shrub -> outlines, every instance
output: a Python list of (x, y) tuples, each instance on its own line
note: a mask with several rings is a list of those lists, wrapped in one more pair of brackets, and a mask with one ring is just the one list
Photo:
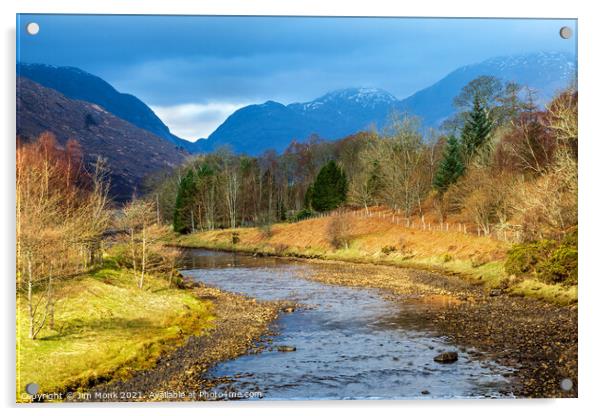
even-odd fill
[(575, 231), (574, 235), (571, 235), (564, 239), (560, 245), (552, 251), (548, 257), (538, 264), (537, 271), (539, 279), (547, 283), (577, 284), (578, 276), (578, 260), (577, 237)]
[(560, 241), (550, 240), (542, 240), (535, 242), (519, 244), (514, 245), (509, 251), (505, 264), (505, 269), (508, 274), (519, 276), (532, 276), (545, 283), (577, 284), (578, 264), (577, 232), (576, 231), (569, 234)]
[(508, 252), (507, 258), (505, 264), (505, 269), (507, 273), (511, 275), (522, 276), (535, 273), (537, 264), (549, 254), (553, 242), (546, 240), (541, 240), (541, 241), (530, 243), (515, 244)]
[(233, 245), (238, 244), (240, 241), (240, 237), (238, 232), (232, 232), (231, 237), (231, 241)]
[(333, 217), (328, 226), (327, 233), (328, 238), (331, 245), (336, 249), (345, 248), (346, 250), (349, 246), (350, 238), (349, 232), (350, 233), (349, 225), (345, 219), (340, 217)]

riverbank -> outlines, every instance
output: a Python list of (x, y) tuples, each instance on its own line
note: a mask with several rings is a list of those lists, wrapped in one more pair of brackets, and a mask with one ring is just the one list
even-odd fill
[[(164, 371), (165, 364), (174, 363), (170, 375), (177, 374), (183, 380), (191, 370), (195, 375), (215, 362), (244, 353), (252, 341), (264, 333), (277, 312), (277, 306), (260, 304), (236, 295), (218, 293), (212, 289), (198, 287), (189, 282), (180, 288), (170, 285), (168, 281), (160, 277), (149, 275), (142, 290), (137, 288), (132, 272), (109, 266), (58, 284), (55, 289), (57, 298), (55, 306), (54, 325), (47, 325), (34, 341), (28, 338), (26, 305), (18, 299), (17, 328), (17, 402), (30, 402), (32, 397), (24, 393), (27, 383), (36, 383), (39, 387), (38, 394), (66, 401), (68, 392), (90, 393), (94, 391), (107, 391), (108, 386), (128, 386), (130, 392), (147, 392), (146, 387), (159, 389), (175, 380)], [(111, 401), (142, 399), (135, 397), (123, 397), (105, 396)], [(86, 401), (95, 399), (75, 394)]]
[(24, 300), (17, 298), (17, 400), (26, 402), (32, 399), (24, 393), (27, 383), (36, 383), (39, 387), (39, 394), (64, 394), (68, 392), (82, 390), (109, 379), (124, 379), (130, 377), (134, 371), (152, 367), (161, 356), (178, 347), (191, 335), (201, 335), (214, 326), (215, 319), (212, 302), (200, 299), (188, 290), (170, 286), (168, 281), (160, 277), (149, 275), (142, 290), (137, 287), (135, 278), (129, 270), (121, 270), (109, 264), (102, 268), (84, 275), (57, 283), (55, 287), (54, 323), (48, 322), (34, 341), (28, 338), (28, 312)]
[[(286, 306), (288, 302), (262, 302), (202, 285), (189, 282), (191, 292), (201, 300), (211, 302), (215, 318), (212, 327), (201, 336), (193, 335), (182, 345), (170, 353), (163, 355), (153, 368), (137, 372), (126, 380), (116, 380), (97, 387), (89, 391), (95, 401), (190, 401), (222, 399), (211, 396), (211, 388), (224, 380), (205, 377), (205, 372), (219, 362), (235, 358), (246, 353), (258, 353), (263, 347), (257, 342), (263, 337), (272, 335), (269, 327), (272, 321), (277, 318), (279, 311)], [(114, 392), (140, 392), (136, 397), (115, 397)]]
[(532, 278), (518, 278), (507, 275), (504, 269), (506, 254), (512, 244), (487, 237), (448, 231), (411, 229), (377, 217), (366, 218), (346, 216), (344, 235), (336, 237), (345, 241), (339, 249), (334, 246), (331, 228), (332, 217), (316, 218), (290, 224), (279, 223), (267, 228), (243, 228), (202, 232), (174, 237), (172, 243), (180, 247), (199, 248), (308, 259), (333, 260), (355, 263), (384, 265), (425, 270), (448, 275), (482, 286), (485, 291), (499, 290), (509, 294), (534, 298), (559, 305), (569, 305), (577, 303), (577, 286), (566, 286), (559, 284), (547, 284)]
[[(383, 289), (391, 296), (403, 302), (417, 302), (425, 307), (417, 308), (420, 317), (398, 317), (403, 320), (428, 322), (440, 334), (447, 337), (454, 344), (468, 348), (476, 348), (499, 363), (518, 369), (516, 395), (520, 397), (577, 397), (577, 367), (578, 324), (577, 289), (527, 280), (513, 281), (505, 275), (502, 265), (507, 244), (493, 240), (459, 234), (455, 236), (443, 233), (416, 231), (398, 234), (396, 238), (405, 240), (404, 252), (410, 252), (413, 256), (406, 260), (397, 248), (395, 255), (383, 253), (381, 242), (392, 239), (389, 228), (381, 227), (364, 234), (357, 233), (346, 249), (327, 249), (327, 237), (320, 233), (320, 224), (310, 223), (327, 219), (313, 219), (295, 224), (274, 225), (269, 236), (260, 229), (246, 228), (192, 234), (176, 238), (175, 243), (180, 246), (243, 252), (252, 255), (270, 255), (301, 259), (327, 265), (323, 272), (309, 274), (306, 278), (330, 284)], [(571, 380), (572, 387), (566, 391), (561, 388), (561, 382), (566, 379)], [(445, 248), (452, 258), (444, 259)]]

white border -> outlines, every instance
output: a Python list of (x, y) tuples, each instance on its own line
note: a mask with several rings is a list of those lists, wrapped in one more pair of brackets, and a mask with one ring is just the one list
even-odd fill
[(304, 1), (250, 0), (197, 1), (183, 0), (90, 0), (77, 2), (66, 0), (45, 1), (39, 0), (22, 0), (18, 2), (3, 1), (1, 18), (3, 26), (2, 57), (2, 107), (0, 123), (3, 129), (0, 169), (1, 181), (2, 232), (1, 263), (5, 272), (2, 278), (2, 319), (3, 329), (1, 379), (2, 402), (9, 412), (40, 414), (40, 406), (15, 408), (14, 401), (14, 201), (15, 73), (15, 13), (106, 13), (129, 14), (192, 14), (386, 16), (579, 18), (580, 153), (580, 242), (579, 399), (565, 400), (478, 401), (339, 402), (216, 403), (178, 406), (169, 404), (111, 405), (100, 409), (90, 405), (72, 406), (42, 406), (48, 414), (104, 415), (108, 412), (119, 414), (139, 414), (150, 415), (211, 413), (216, 414), (260, 413), (264, 415), (305, 415), (309, 413), (323, 414), (341, 411), (351, 415), (363, 415), (373, 408), (380, 414), (427, 413), (451, 415), (487, 414), (492, 415), (514, 413), (577, 414), (593, 408), (599, 395), (600, 377), (600, 317), (601, 275), (598, 262), (602, 232), (600, 225), (602, 138), (601, 95), (600, 35), (602, 23), (595, 9), (595, 2), (563, 1), (552, 0), (544, 1), (507, 0), (495, 2), (458, 0), (396, 2), (379, 0), (361, 1), (350, 0), (342, 1), (308, 0)]

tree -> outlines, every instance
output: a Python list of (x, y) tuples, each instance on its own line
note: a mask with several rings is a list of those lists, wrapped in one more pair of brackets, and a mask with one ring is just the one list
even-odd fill
[(465, 163), (468, 163), (473, 157), (487, 142), (490, 136), (493, 126), (487, 110), (483, 105), (481, 99), (477, 94), (474, 97), (472, 110), (468, 114), (461, 133), (461, 139), (464, 155)]
[(345, 202), (347, 197), (348, 185), (346, 175), (338, 165), (334, 161), (330, 161), (321, 168), (312, 187), (311, 198), (311, 204), (314, 209), (320, 212), (332, 210), (340, 206)]
[(350, 187), (350, 197), (353, 203), (363, 206), (367, 214), (368, 212), (368, 207), (376, 202), (377, 198), (383, 187), (383, 178), (382, 169), (378, 160), (371, 160), (367, 158), (361, 158), (358, 162), (357, 170), (353, 177)]
[(402, 208), (406, 216), (410, 216), (415, 208), (421, 209), (423, 199), (431, 188), (432, 182), (429, 170), (428, 157), (428, 150), (421, 135), (419, 121), (414, 117), (405, 116), (401, 118), (395, 117), (385, 133), (387, 135), (369, 144), (364, 156), (373, 162), (377, 162), (378, 169), (374, 170), (373, 183), (379, 187), (377, 202), (382, 202), (394, 209)]
[(128, 235), (128, 253), (130, 265), (137, 279), (138, 288), (142, 289), (144, 284), (145, 275), (149, 270), (150, 261), (151, 245), (155, 243), (158, 237), (157, 233), (151, 229), (156, 223), (156, 207), (153, 202), (141, 200), (133, 200), (126, 205), (122, 211), (122, 216), (120, 219), (121, 227), (125, 229)]
[(175, 201), (173, 224), (174, 231), (180, 233), (186, 233), (194, 231), (194, 200), (196, 196), (196, 175), (193, 169), (188, 169), (187, 173), (180, 180)]
[[(485, 109), (494, 128), (502, 126), (510, 121), (522, 111), (524, 110), (526, 104), (522, 98), (525, 87), (513, 82), (508, 82), (504, 83), (498, 78), (491, 76), (481, 76), (474, 79), (464, 86), (458, 95), (454, 99), (454, 105), (459, 112), (445, 121), (441, 127), (450, 134), (454, 134), (461, 130), (466, 123), (473, 109), (475, 100), (479, 100), (481, 106)], [(527, 92), (532, 95), (532, 90)]]
[(440, 163), (435, 176), (433, 184), (440, 194), (444, 193), (448, 188), (451, 185), (457, 181), (463, 173), (465, 168), (462, 158), (462, 153), (460, 145), (456, 137), (452, 135), (447, 139), (446, 148), (445, 147), (443, 158)]
[(463, 87), (459, 94), (454, 99), (454, 106), (462, 112), (469, 112), (475, 100), (478, 99), (483, 106), (489, 109), (493, 108), (500, 100), (504, 96), (505, 88), (502, 82), (497, 78), (493, 76), (479, 76), (471, 81)]
[(230, 229), (231, 228), (236, 228), (239, 211), (241, 184), (241, 171), (240, 160), (233, 155), (226, 149), (223, 150), (224, 155), (223, 157), (224, 161), (221, 173), (223, 189), (223, 194), (226, 204), (226, 210)]

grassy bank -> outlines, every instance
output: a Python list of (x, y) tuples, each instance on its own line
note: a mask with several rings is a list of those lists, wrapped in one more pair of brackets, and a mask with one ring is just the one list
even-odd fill
[(332, 243), (332, 236), (329, 230), (332, 218), (316, 218), (292, 224), (276, 224), (268, 229), (252, 228), (241, 228), (234, 230), (219, 230), (202, 232), (176, 237), (174, 243), (184, 247), (216, 249), (272, 255), (386, 265), (424, 269), (454, 275), (484, 286), (486, 291), (501, 288), (515, 295), (532, 297), (563, 305), (575, 303), (577, 299), (577, 287), (547, 284), (533, 279), (517, 279), (508, 277), (504, 269), (504, 263), (510, 243), (458, 232), (451, 232), (411, 229), (377, 218), (361, 218), (349, 216), (345, 218), (347, 247), (335, 248)]
[(35, 341), (28, 338), (28, 316), (25, 302), (17, 298), (17, 400), (24, 400), (21, 396), (27, 383), (36, 382), (40, 387), (40, 393), (65, 392), (87, 387), (99, 381), (127, 378), (133, 371), (152, 367), (160, 356), (183, 344), (189, 335), (200, 334), (213, 325), (212, 302), (198, 299), (191, 291), (169, 287), (168, 282), (158, 277), (149, 276), (142, 291), (136, 287), (136, 280), (131, 272), (108, 266), (89, 274), (59, 284), (56, 289), (57, 299), (55, 307), (54, 329), (47, 325)]

